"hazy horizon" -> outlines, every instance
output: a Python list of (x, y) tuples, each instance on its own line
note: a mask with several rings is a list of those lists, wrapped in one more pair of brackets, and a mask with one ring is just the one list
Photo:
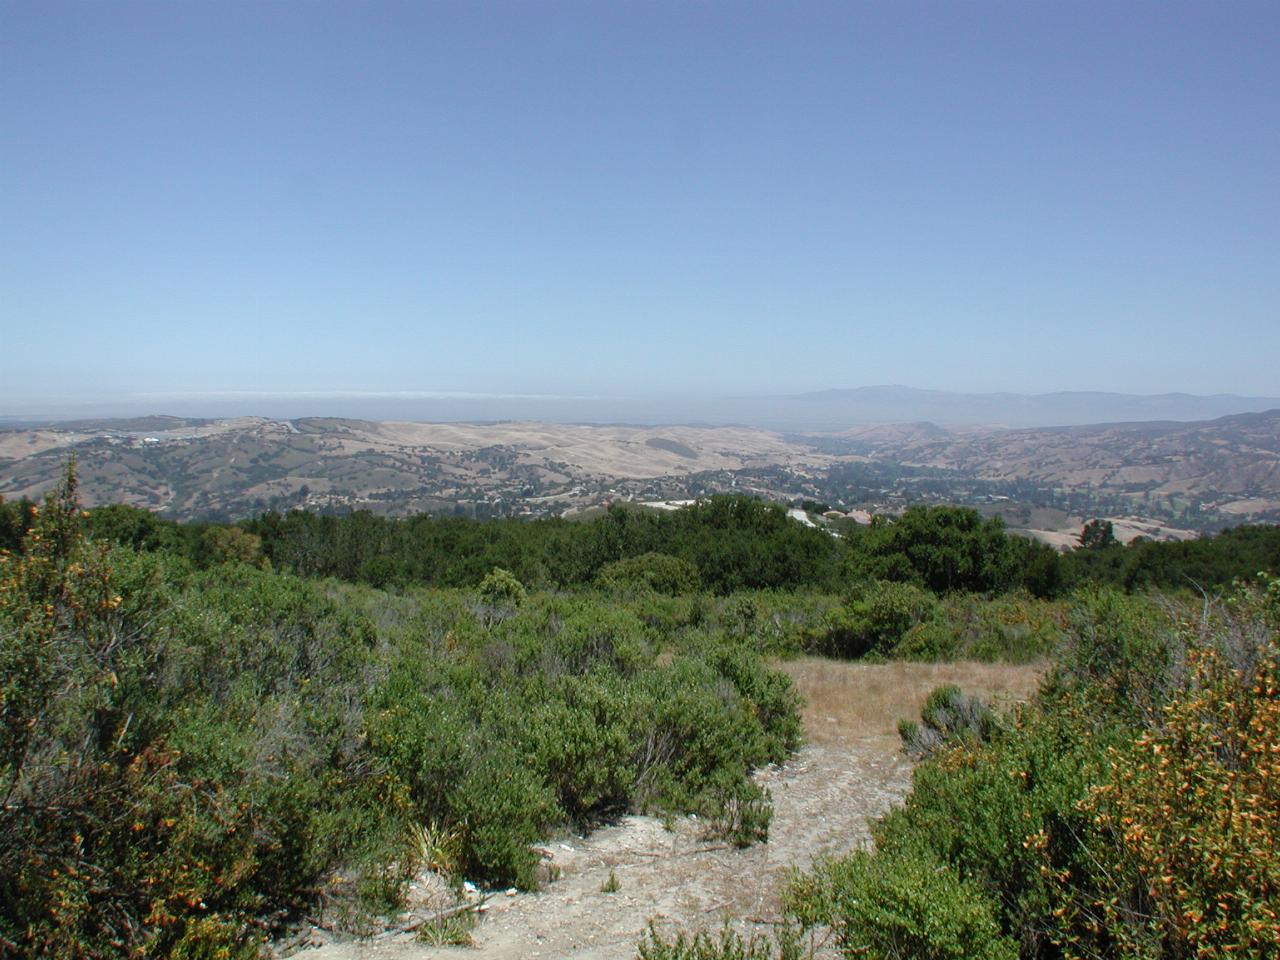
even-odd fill
[(252, 391), (145, 393), (98, 398), (58, 396), (20, 398), (11, 408), (0, 408), (0, 424), (47, 423), (157, 416), (214, 419), (254, 416), (287, 420), (315, 417), (442, 422), (538, 421), (572, 423), (723, 426), (735, 424), (784, 430), (836, 431), (864, 425), (930, 421), (945, 426), (1047, 427), (1144, 420), (1194, 421), (1280, 408), (1280, 398), (1175, 393), (1151, 395), (1069, 391), (1034, 394), (944, 392), (893, 384), (801, 393), (746, 396), (592, 396), (405, 391), (303, 391), (283, 393)]
[(1280, 8), (1272, 3), (798, 2), (599, 4), (583, 2), (310, 2), (189, 4), (54, 2), (5, 5), (0, 18), (0, 114), (6, 173), (0, 181), (0, 416), (31, 397), (89, 397), (120, 404), (162, 395), (433, 395), (646, 401), (795, 394), (865, 384), (905, 383), (951, 391), (1280, 394), (1274, 359), (1280, 355)]

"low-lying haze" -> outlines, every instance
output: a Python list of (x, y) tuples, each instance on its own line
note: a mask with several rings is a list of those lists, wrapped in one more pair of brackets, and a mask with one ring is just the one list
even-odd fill
[(883, 386), (788, 395), (723, 397), (658, 397), (414, 393), (410, 392), (206, 393), (143, 394), (111, 397), (44, 396), (19, 398), (8, 410), (0, 411), (0, 424), (164, 415), (195, 417), (263, 416), (288, 419), (314, 416), (434, 422), (541, 421), (560, 423), (748, 425), (778, 430), (839, 430), (856, 425), (919, 422), (956, 426), (1028, 427), (1156, 420), (1196, 420), (1280, 408), (1280, 398), (1173, 394), (1145, 396), (1094, 392), (1068, 392), (1028, 395), (1003, 393), (963, 394), (894, 386)]

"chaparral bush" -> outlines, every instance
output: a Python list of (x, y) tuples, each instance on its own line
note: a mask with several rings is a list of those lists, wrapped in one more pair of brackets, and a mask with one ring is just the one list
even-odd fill
[(18, 550), (0, 556), (0, 953), (31, 956), (254, 956), (263, 940), (324, 899), (341, 916), (394, 907), (417, 862), (431, 862), (478, 881), (534, 886), (537, 861), (529, 846), (563, 824), (583, 827), (624, 810), (697, 810), (742, 838), (759, 839), (768, 827), (768, 803), (746, 780), (753, 766), (781, 760), (798, 745), (797, 697), (788, 682), (746, 647), (730, 647), (719, 632), (692, 639), (697, 617), (654, 618), (601, 596), (528, 593), (513, 575), (495, 569), (477, 592), (409, 590), (395, 594), (282, 574), (259, 562), (246, 535), (203, 538), (222, 549), (223, 563), (95, 542), (85, 537), (70, 470), (66, 485), (37, 510)]
[(875, 849), (829, 863), (791, 883), (789, 907), (804, 923), (830, 925), (850, 956), (955, 956), (1018, 955), (1027, 958), (1108, 958), (1271, 957), (1279, 951), (1280, 845), (1280, 748), (1280, 586), (1264, 579), (1264, 588), (1243, 588), (1219, 607), (1146, 601), (1106, 591), (1084, 593), (1074, 606), (1060, 658), (1035, 702), (1006, 721), (959, 738), (942, 735), (959, 717), (956, 690), (935, 692), (916, 731), (937, 728), (931, 757), (918, 767), (908, 801), (874, 826)]

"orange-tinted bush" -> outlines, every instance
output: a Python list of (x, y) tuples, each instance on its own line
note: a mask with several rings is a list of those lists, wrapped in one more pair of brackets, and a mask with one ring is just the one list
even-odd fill
[[(1078, 920), (1085, 937), (1101, 926), (1126, 954), (1174, 957), (1274, 957), (1280, 955), (1280, 655), (1275, 628), (1280, 582), (1273, 581), (1266, 597), (1258, 597), (1217, 626), (1216, 642), (1193, 645), (1188, 651), (1188, 669), (1180, 689), (1165, 708), (1162, 720), (1114, 758), (1108, 783), (1095, 789), (1086, 804), (1098, 829), (1098, 853), (1111, 880), (1097, 902), (1080, 911)], [(1238, 640), (1253, 633), (1254, 649), (1243, 648)]]

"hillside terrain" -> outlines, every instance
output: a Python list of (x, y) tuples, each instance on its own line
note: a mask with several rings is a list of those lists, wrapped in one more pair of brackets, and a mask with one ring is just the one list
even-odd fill
[(1005, 515), (1012, 526), (1070, 539), (1084, 516), (1111, 516), (1129, 525), (1130, 534), (1163, 536), (1243, 522), (1280, 519), (1280, 410), (1188, 423), (1166, 421), (1036, 429), (944, 428), (931, 423), (860, 427), (835, 433), (788, 434), (747, 427), (635, 426), (523, 422), (427, 423), (319, 418), (284, 420), (254, 417), (213, 420), (165, 417), (71, 422), (0, 433), (0, 495), (37, 497), (56, 483), (68, 455), (76, 455), (86, 504), (122, 502), (182, 518), (234, 518), (273, 509), (368, 510), (393, 515), (426, 512), (479, 516), (560, 514), (615, 500), (671, 500), (735, 490), (847, 510), (894, 511), (911, 502), (971, 503)]
[(1195, 500), (1198, 509), (1217, 511), (1228, 516), (1250, 516), (1280, 512), (1280, 410), (1188, 423), (1166, 421), (1000, 431), (983, 430), (945, 431), (930, 424), (865, 428), (842, 433), (850, 453), (922, 467), (950, 470), (988, 482), (1024, 481), (1069, 492), (1106, 491), (1130, 497), (1147, 506)]
[(744, 428), (578, 426), (546, 423), (436, 424), (309, 418), (282, 421), (255, 417), (208, 421), (150, 417), (143, 421), (96, 421), (0, 434), (0, 491), (7, 496), (35, 496), (55, 484), (67, 455), (76, 454), (86, 503), (122, 502), (180, 516), (239, 516), (264, 509), (297, 506), (371, 509), (380, 513), (451, 511), (460, 504), (482, 504), (493, 512), (541, 512), (594, 502), (620, 484), (642, 480), (779, 465), (804, 469), (830, 462), (832, 458), (768, 432)]

